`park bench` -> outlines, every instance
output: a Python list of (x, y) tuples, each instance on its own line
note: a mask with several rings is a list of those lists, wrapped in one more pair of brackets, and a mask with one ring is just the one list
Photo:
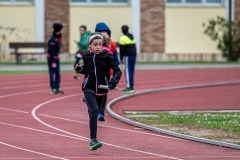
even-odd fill
[[(9, 53), (15, 55), (16, 63), (16, 64), (20, 64), (22, 61), (22, 55), (32, 55), (32, 60), (34, 59), (33, 56), (37, 54), (45, 54), (46, 48), (47, 47), (46, 43), (42, 42), (10, 42), (9, 45), (10, 49), (13, 49), (13, 52)], [(19, 49), (28, 49), (32, 50), (30, 52), (24, 51), (19, 51)]]

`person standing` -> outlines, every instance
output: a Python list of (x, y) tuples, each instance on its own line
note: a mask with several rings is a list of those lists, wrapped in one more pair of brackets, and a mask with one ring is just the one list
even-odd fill
[[(106, 38), (111, 38), (111, 31), (109, 27), (108, 27), (106, 23), (102, 22), (98, 22), (100, 23), (97, 23), (95, 28), (95, 32), (100, 32), (102, 36), (106, 36)], [(111, 40), (110, 45), (110, 50), (116, 63), (119, 65), (120, 63), (118, 56), (117, 48), (116, 47), (116, 42), (115, 42)]]
[[(109, 51), (112, 55), (114, 59), (118, 66), (120, 63), (118, 53), (116, 46), (116, 42), (112, 41), (111, 38), (111, 31), (107, 24), (103, 22), (100, 22), (96, 24), (95, 28), (95, 32), (100, 32), (103, 37), (105, 37), (105, 39), (110, 39), (110, 45), (108, 47), (104, 47), (104, 46), (103, 44), (103, 48), (109, 48), (110, 51)], [(105, 106), (103, 106), (103, 107), (99, 109), (98, 121), (105, 121)], [(112, 76), (112, 70), (111, 68), (110, 73)]]
[[(110, 49), (111, 45), (110, 47), (112, 41), (111, 41), (110, 37), (104, 34), (101, 34), (103, 38), (103, 42), (102, 49), (104, 51), (106, 51), (112, 55), (113, 55), (112, 51)], [(103, 122), (105, 121), (105, 109), (106, 105), (101, 105), (101, 107), (99, 107), (98, 121)], [(110, 68), (110, 79), (112, 78), (113, 74), (113, 70), (114, 69)], [(116, 60), (115, 62), (117, 63)]]
[(129, 32), (129, 28), (126, 24), (121, 27), (123, 35), (121, 36), (119, 41), (120, 49), (120, 59), (123, 64), (123, 60), (124, 61), (125, 67), (126, 87), (127, 88), (121, 91), (124, 93), (133, 93), (135, 92), (134, 87), (134, 77), (136, 58), (136, 43), (132, 34), (130, 33)]
[(64, 93), (60, 88), (61, 77), (60, 72), (60, 50), (62, 43), (62, 35), (61, 33), (63, 26), (61, 23), (54, 23), (53, 26), (53, 33), (50, 38), (48, 42), (48, 51), (47, 58), (48, 62), (49, 74), (50, 80), (51, 94)]
[[(102, 146), (102, 142), (97, 140), (97, 120), (99, 112), (99, 108), (106, 105), (108, 91), (114, 89), (120, 80), (122, 73), (120, 69), (109, 52), (105, 50), (102, 50), (103, 38), (101, 34), (97, 32), (92, 33), (88, 39), (90, 49), (83, 57), (84, 66), (80, 66), (79, 64), (75, 64), (74, 69), (79, 73), (84, 74), (84, 80), (82, 85), (82, 89), (84, 93), (84, 96), (86, 100), (88, 108), (90, 131), (90, 150), (96, 150)], [(98, 88), (99, 84), (100, 85), (105, 85), (109, 88), (107, 89)], [(110, 80), (110, 68), (114, 69), (113, 70), (113, 74)]]
[[(82, 58), (82, 57), (85, 53), (86, 52), (88, 51), (88, 44), (87, 39), (90, 34), (90, 33), (91, 32), (87, 31), (87, 27), (84, 25), (82, 25), (79, 27), (80, 37), (79, 41), (77, 41), (75, 40), (76, 45), (77, 43), (78, 49), (78, 50), (76, 54), (75, 60), (75, 64), (79, 64), (79, 63)], [(75, 79), (79, 79), (78, 73), (76, 71), (73, 78)]]

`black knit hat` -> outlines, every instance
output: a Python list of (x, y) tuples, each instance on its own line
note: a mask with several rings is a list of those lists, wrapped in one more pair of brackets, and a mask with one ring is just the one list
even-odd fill
[(53, 26), (54, 32), (58, 32), (62, 30), (61, 29), (63, 28), (63, 25), (60, 23), (54, 23)]
[(128, 33), (129, 27), (127, 25), (123, 25), (122, 28), (122, 33), (124, 34)]

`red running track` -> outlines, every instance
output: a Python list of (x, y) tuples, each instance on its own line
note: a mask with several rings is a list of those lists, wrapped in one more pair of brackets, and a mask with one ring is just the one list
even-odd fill
[[(66, 94), (62, 95), (53, 95), (49, 94), (48, 74), (5, 75), (0, 77), (0, 125), (1, 129), (0, 140), (0, 160), (16, 159), (27, 160), (32, 159), (36, 160), (57, 159), (71, 160), (108, 159), (122, 159), (126, 160), (131, 159), (139, 159), (150, 160), (154, 159), (199, 160), (223, 160), (227, 159), (240, 160), (240, 152), (238, 150), (184, 140), (164, 135), (158, 134), (128, 125), (108, 116), (106, 122), (99, 123), (98, 132), (98, 139), (104, 143), (103, 147), (95, 151), (89, 151), (89, 133), (87, 107), (82, 101), (81, 80), (77, 81), (72, 78), (73, 73), (62, 73), (62, 88)], [(123, 110), (178, 110), (225, 109), (240, 110), (240, 85), (232, 85), (230, 86), (225, 86), (183, 90), (164, 92), (135, 97), (121, 101), (114, 105), (112, 109), (121, 114)], [(240, 81), (240, 69), (191, 69), (189, 70), (165, 70), (143, 71), (136, 71), (135, 88), (138, 91), (167, 87), (197, 84), (204, 84), (222, 82), (231, 82)], [(109, 101), (123, 94), (119, 91), (124, 88), (124, 75), (117, 91), (113, 91), (109, 93)]]

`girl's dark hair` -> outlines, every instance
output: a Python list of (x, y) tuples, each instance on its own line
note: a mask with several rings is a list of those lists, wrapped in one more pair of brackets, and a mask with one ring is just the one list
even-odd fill
[(110, 47), (111, 39), (109, 37), (103, 36), (103, 46), (105, 46), (110, 49)]
[[(88, 43), (91, 44), (92, 43), (94, 39), (103, 39), (103, 37), (102, 37), (100, 32), (93, 32), (93, 34), (92, 32), (88, 38)], [(100, 36), (96, 36), (90, 40), (90, 38), (94, 35), (98, 35)]]

